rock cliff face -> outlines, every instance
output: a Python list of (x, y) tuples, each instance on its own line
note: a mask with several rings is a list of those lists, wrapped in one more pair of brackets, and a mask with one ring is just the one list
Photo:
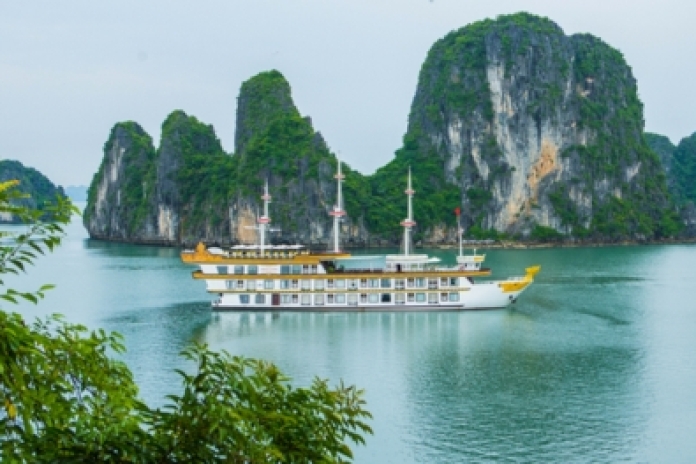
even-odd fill
[(643, 140), (642, 105), (637, 96), (635, 79), (620, 53), (598, 39), (588, 35), (566, 36), (560, 28), (549, 20), (526, 14), (517, 14), (475, 23), (447, 35), (432, 47), (422, 68), (411, 112), (403, 151), (411, 151), (414, 164), (436, 158), (441, 165), (442, 175), (432, 181), (458, 187), (467, 227), (476, 230), (492, 230), (528, 236), (540, 225), (568, 235), (585, 236), (589, 234), (604, 238), (659, 236), (661, 213), (669, 204), (664, 177), (654, 173), (661, 171), (659, 160)]
[(199, 240), (210, 242), (229, 242), (222, 239), (229, 236), (229, 199), (233, 180), (229, 173), (233, 165), (233, 158), (224, 152), (212, 126), (204, 124), (181, 111), (175, 111), (164, 121), (162, 128), (162, 136), (157, 154), (155, 212), (157, 230), (161, 236), (171, 243), (194, 243)]
[[(19, 184), (17, 190), (22, 193), (28, 195), (28, 198), (18, 200), (18, 204), (34, 209), (41, 209), (42, 205), (55, 201), (57, 197), (66, 197), (63, 188), (54, 184), (40, 172), (33, 168), (25, 166), (18, 161), (12, 160), (0, 160), (0, 182), (4, 182), (10, 180), (18, 180)], [(0, 223), (16, 223), (20, 221), (10, 213), (0, 213)], [(49, 219), (44, 213), (44, 219)]]
[[(174, 245), (193, 237), (215, 241), (223, 235), (229, 236), (229, 224), (225, 201), (229, 187), (227, 178), (212, 184), (210, 178), (221, 165), (229, 170), (230, 158), (222, 149), (212, 127), (205, 125), (181, 111), (175, 111), (164, 121), (159, 149), (155, 150), (151, 137), (135, 122), (118, 123), (113, 129), (104, 149), (103, 161), (89, 188), (87, 206), (84, 213), (84, 223), (91, 237), (118, 241)], [(214, 205), (210, 202), (221, 198), (222, 203)], [(213, 187), (221, 189), (216, 197)]]
[(104, 147), (104, 158), (88, 190), (88, 203), (83, 215), (83, 221), (91, 237), (121, 241), (136, 241), (146, 235), (145, 231), (152, 226), (145, 224), (149, 203), (148, 193), (152, 192), (155, 187), (151, 174), (155, 151), (150, 136), (135, 122), (123, 122), (115, 125)]
[[(211, 244), (254, 243), (256, 239), (256, 220), (262, 208), (261, 195), (266, 178), (274, 201), (271, 209), (274, 230), (269, 239), (281, 243), (300, 242), (317, 246), (327, 245), (332, 231), (330, 218), (327, 214), (335, 202), (336, 190), (333, 175), (336, 169), (336, 159), (330, 152), (320, 133), (314, 131), (309, 118), (302, 118), (292, 102), (289, 85), (280, 73), (273, 71), (257, 75), (244, 83), (239, 95), (235, 155), (224, 153), (213, 129), (181, 111), (174, 111), (163, 124), (159, 148), (155, 150), (151, 138), (134, 122), (119, 123), (113, 129), (104, 149), (104, 159), (90, 187), (84, 222), (90, 236), (102, 239), (154, 244), (191, 245), (201, 240)], [(354, 244), (363, 243), (367, 234), (360, 215), (361, 207), (356, 199), (366, 196), (365, 187), (360, 184), (362, 177), (345, 166), (343, 170), (351, 174), (344, 188), (350, 199), (347, 210), (358, 212), (357, 219), (346, 218), (342, 225), (344, 240)]]

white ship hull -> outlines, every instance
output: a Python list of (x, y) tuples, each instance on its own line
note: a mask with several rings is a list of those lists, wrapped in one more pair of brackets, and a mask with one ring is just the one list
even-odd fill
[[(236, 280), (211, 275), (209, 279), (199, 274), (199, 278), (206, 280), (208, 292), (219, 296), (211, 303), (214, 308), (220, 310), (266, 311), (389, 312), (418, 311), (452, 311), (503, 308), (513, 304), (531, 282), (531, 278), (516, 278), (512, 280), (471, 283), (468, 278), (452, 276), (422, 277), (422, 274), (410, 275), (406, 273), (399, 277), (374, 279), (348, 278), (349, 274), (337, 279), (330, 275), (322, 275), (326, 278), (288, 275), (286, 279), (271, 279), (269, 275), (256, 279)], [(426, 283), (424, 287), (408, 286), (417, 282)], [(367, 283), (383, 285), (383, 288), (369, 287)]]

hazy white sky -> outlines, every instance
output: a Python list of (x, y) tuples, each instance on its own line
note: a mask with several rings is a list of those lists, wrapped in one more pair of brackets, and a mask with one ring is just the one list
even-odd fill
[(194, 3), (175, 0), (105, 0), (21, 1), (0, 0), (0, 159), (16, 159), (45, 173), (51, 180), (65, 186), (89, 183), (101, 160), (103, 145), (114, 122), (136, 120), (159, 142), (160, 124), (172, 110), (181, 109), (214, 127), (226, 151), (233, 151), (236, 99), (241, 83), (259, 72), (276, 68), (289, 80), (300, 113), (311, 116), (316, 129), (322, 132), (331, 148), (358, 170), (369, 174), (392, 158), (404, 132), (419, 70), (430, 46), (450, 31), (483, 18), (523, 11), (550, 17), (568, 33), (591, 32), (623, 52), (638, 81), (640, 95), (645, 105), (646, 129), (669, 136), (673, 142), (696, 131), (696, 29), (696, 5), (686, 0), (524, 0), (431, 0), (200, 0)]

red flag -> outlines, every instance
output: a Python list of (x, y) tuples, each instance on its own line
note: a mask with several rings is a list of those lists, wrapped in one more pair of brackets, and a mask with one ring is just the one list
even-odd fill
[(460, 207), (456, 207), (454, 210), (456, 216), (460, 216), (461, 212), (461, 211)]

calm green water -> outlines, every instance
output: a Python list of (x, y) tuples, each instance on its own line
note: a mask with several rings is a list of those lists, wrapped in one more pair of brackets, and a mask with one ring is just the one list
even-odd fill
[(58, 285), (39, 306), (21, 306), (22, 311), (32, 316), (61, 311), (71, 321), (122, 332), (129, 350), (125, 358), (134, 372), (144, 398), (152, 404), (162, 404), (164, 395), (178, 390), (173, 368), (188, 368), (176, 357), (179, 350), (192, 340), (205, 341), (214, 348), (274, 361), (299, 384), (307, 384), (315, 375), (364, 387), (376, 434), (355, 451), (357, 463), (556, 462), (693, 462), (696, 454), (696, 246), (671, 246), (489, 251), (487, 261), (498, 278), (521, 273), (527, 265), (542, 264), (542, 271), (533, 286), (511, 310), (432, 314), (259, 314), (211, 313), (203, 283), (192, 281), (189, 268), (179, 263), (177, 250), (89, 241), (79, 224), (74, 224), (64, 246), (38, 264), (27, 277), (10, 281), (11, 285), (28, 290), (48, 282)]

